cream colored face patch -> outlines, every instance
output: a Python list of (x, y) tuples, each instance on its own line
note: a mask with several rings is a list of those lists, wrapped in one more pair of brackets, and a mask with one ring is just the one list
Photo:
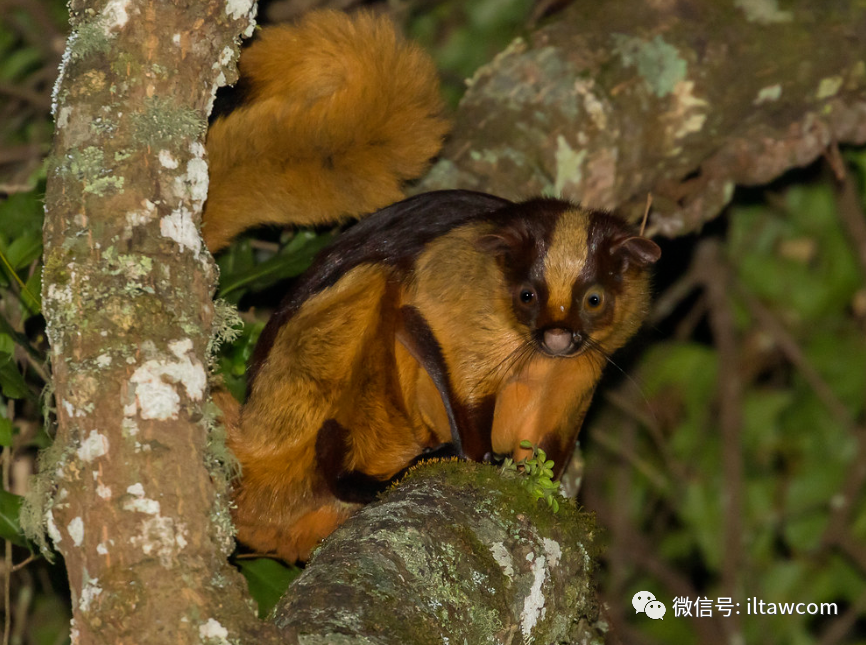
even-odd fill
[(548, 307), (552, 315), (558, 317), (566, 315), (571, 306), (572, 296), (572, 287), (587, 261), (587, 239), (588, 217), (586, 213), (577, 209), (567, 211), (561, 216), (556, 226), (544, 263), (544, 274), (549, 293)]

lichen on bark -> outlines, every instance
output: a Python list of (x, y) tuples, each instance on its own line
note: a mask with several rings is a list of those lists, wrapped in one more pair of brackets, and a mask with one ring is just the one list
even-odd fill
[(41, 458), (41, 475), (27, 515), (30, 533), (39, 533), (43, 524), (66, 564), (73, 598), (74, 641), (84, 643), (190, 642), (226, 642), (253, 634), (266, 637), (267, 628), (256, 621), (238, 574), (225, 560), (231, 541), (227, 528), (226, 479), (209, 444), (213, 417), (207, 406), (207, 353), (213, 331), (215, 268), (196, 230), (207, 191), (207, 169), (203, 144), (207, 115), (216, 87), (233, 76), (239, 33), (250, 28), (255, 11), (252, 1), (216, 1), (176, 5), (141, 0), (73, 1), (70, 6), (71, 35), (55, 92), (56, 140), (49, 160), (45, 226), (44, 305), (52, 363), (57, 432), (54, 448)]
[[(681, 2), (574, 3), (553, 21), (526, 38), (518, 39), (508, 50), (477, 72), (457, 112), (455, 132), (420, 190), (463, 187), (520, 199), (540, 194), (556, 194), (594, 207), (617, 208), (635, 221), (642, 216), (649, 192), (654, 205), (649, 232), (675, 236), (699, 229), (729, 202), (736, 186), (767, 183), (787, 170), (810, 163), (834, 143), (866, 143), (866, 47), (861, 36), (866, 30), (866, 7), (852, 0), (820, 6), (806, 0), (785, 3), (783, 12), (771, 2), (716, 3), (688, 0)], [(826, 47), (827, 42), (846, 43), (838, 47)]]
[(535, 501), (520, 482), (503, 476), (497, 467), (463, 462), (424, 464), (376, 503), (364, 508), (327, 540), (275, 610), (274, 621), (283, 632), (306, 643), (433, 643), (452, 642), (487, 643), (603, 642), (604, 630), (592, 583), (593, 555), (598, 546), (593, 521), (568, 503), (555, 515), (543, 502)]

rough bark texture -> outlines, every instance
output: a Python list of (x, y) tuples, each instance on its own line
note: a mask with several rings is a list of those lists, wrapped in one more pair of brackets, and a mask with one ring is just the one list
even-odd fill
[(655, 199), (650, 231), (675, 236), (699, 229), (730, 201), (735, 185), (765, 184), (790, 168), (809, 164), (834, 143), (866, 143), (866, 5), (852, 1), (825, 3), (797, 0), (780, 7), (775, 0), (655, 0), (648, 2), (575, 2), (556, 22), (517, 42), (476, 75), (458, 113), (451, 143), (421, 189), (465, 187), (517, 198), (539, 193), (561, 194), (594, 207), (621, 208), (635, 219), (643, 213), (648, 191)]
[(229, 517), (216, 482), (225, 482), (209, 456), (206, 355), (213, 323), (214, 266), (198, 235), (197, 225), (208, 188), (203, 141), (212, 94), (234, 71), (239, 32), (252, 30), (253, 0), (166, 3), (147, 0), (73, 1), (70, 6), (72, 32), (55, 92), (56, 131), (46, 195), (44, 301), (53, 370), (57, 425), (55, 448), (42, 461), (43, 510), (37, 514), (66, 562), (73, 598), (73, 643), (223, 643), (260, 628), (242, 590), (241, 577), (225, 562), (232, 545)]
[(458, 643), (600, 643), (605, 639), (592, 581), (595, 527), (588, 517), (565, 504), (555, 516), (545, 503), (533, 500), (518, 479), (503, 479), (498, 468), (464, 462), (427, 465), (387, 495), (384, 501), (366, 507), (326, 541), (275, 611), (275, 624), (290, 637), (310, 645), (365, 643), (383, 645)]

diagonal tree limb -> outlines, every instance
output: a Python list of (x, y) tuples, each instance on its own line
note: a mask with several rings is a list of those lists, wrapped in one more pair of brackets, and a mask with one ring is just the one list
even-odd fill
[(736, 185), (759, 185), (818, 158), (831, 143), (866, 143), (866, 10), (854, 1), (826, 5), (800, 0), (772, 10), (776, 3), (720, 3), (703, 0), (674, 2), (573, 3), (556, 21), (514, 44), (475, 75), (458, 111), (452, 140), (420, 188), (472, 188), (512, 198), (555, 192), (595, 207), (620, 208), (637, 222), (649, 191), (655, 199), (649, 232), (675, 236), (699, 229), (729, 202)]

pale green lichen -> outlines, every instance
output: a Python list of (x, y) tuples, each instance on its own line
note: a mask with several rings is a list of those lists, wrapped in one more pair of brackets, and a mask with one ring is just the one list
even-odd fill
[(780, 83), (761, 88), (753, 102), (754, 105), (760, 105), (764, 103), (777, 101), (780, 97), (782, 93), (782, 87)]
[(71, 173), (79, 179), (86, 179), (97, 176), (103, 169), (104, 154), (100, 148), (94, 146), (90, 146), (80, 150), (76, 149), (71, 151), (67, 157), (67, 162), (60, 167), (61, 171), (66, 170)]
[(170, 77), (170, 70), (164, 66), (160, 65), (154, 62), (151, 66), (154, 76), (159, 79), (166, 79)]
[[(20, 513), (20, 525), (25, 536), (37, 546), (42, 554), (49, 562), (53, 562), (54, 555), (46, 536), (48, 515), (54, 505), (54, 494), (57, 484), (57, 474), (74, 454), (73, 448), (56, 441), (39, 454), (37, 472), (29, 481), (29, 488), (24, 498)], [(45, 418), (50, 418), (47, 414)]]
[(575, 151), (570, 145), (563, 135), (559, 135), (557, 139), (557, 148), (555, 156), (556, 162), (556, 177), (553, 189), (556, 197), (562, 196), (563, 192), (567, 184), (579, 184), (582, 180), (582, 167), (587, 155), (587, 150)]
[(496, 165), (499, 159), (497, 153), (489, 149), (485, 149), (483, 150), (474, 150), (470, 152), (470, 157), (472, 161), (483, 163), (491, 165)]
[(821, 80), (815, 97), (819, 100), (823, 100), (835, 96), (841, 88), (843, 83), (843, 78), (840, 76), (832, 76)]
[[(209, 397), (204, 406), (202, 423), (205, 424), (207, 441), (204, 459), (205, 466), (215, 487), (215, 494), (210, 516), (210, 522), (214, 539), (226, 557), (233, 551), (235, 546), (234, 539), (236, 530), (231, 517), (229, 491), (232, 481), (240, 477), (242, 467), (227, 445), (227, 430), (222, 419), (224, 412)], [(229, 312), (223, 311), (214, 318), (220, 317), (226, 321), (220, 328), (225, 339), (232, 331)], [(212, 365), (212, 349), (207, 351), (207, 361)], [(209, 340), (209, 349), (220, 341)], [(236, 310), (232, 307), (233, 313), (237, 315)]]
[(623, 65), (627, 67), (636, 67), (639, 74), (654, 94), (661, 98), (673, 92), (676, 85), (686, 77), (687, 69), (687, 63), (680, 55), (677, 48), (667, 43), (658, 34), (651, 42), (623, 34), (614, 34), (615, 50), (619, 55)]
[(502, 61), (513, 56), (518, 56), (527, 51), (528, 45), (525, 39), (521, 37), (517, 37), (488, 64), (481, 67), (477, 70), (473, 76), (465, 81), (467, 88), (471, 88), (482, 78), (490, 75), (491, 70), (497, 69), (500, 65)]
[[(499, 613), (501, 609), (494, 606), (496, 598), (496, 584), (489, 580), (490, 570), (486, 561), (477, 562), (475, 567), (465, 562), (465, 553), (483, 554), (485, 549), (468, 528), (462, 532), (460, 538), (466, 544), (465, 548), (443, 543), (434, 557), (417, 549), (417, 544), (423, 541), (423, 535), (415, 528), (401, 529), (378, 535), (378, 539), (384, 538), (402, 555), (401, 566), (417, 581), (422, 581), (427, 591), (424, 608), (426, 613), (434, 616), (444, 625), (457, 621), (462, 622), (459, 630), (469, 635), (469, 642), (478, 643), (495, 642), (491, 636), (503, 628)], [(373, 611), (370, 617), (377, 622), (390, 620), (387, 604), (383, 604), (384, 612), (380, 619)], [(383, 601), (393, 600), (396, 589), (383, 590), (380, 586)], [(470, 615), (465, 617), (462, 612), (455, 616), (453, 608), (470, 607)], [(446, 628), (444, 633), (449, 633), (453, 628)], [(489, 565), (494, 566), (491, 556)]]
[(104, 152), (96, 146), (89, 146), (81, 150), (73, 150), (64, 158), (56, 163), (55, 170), (60, 176), (71, 176), (84, 184), (82, 192), (102, 196), (108, 192), (116, 192), (122, 190), (124, 183), (124, 178), (119, 176), (106, 176), (111, 171), (105, 167)]
[(90, 123), (90, 128), (92, 133), (95, 137), (103, 135), (113, 135), (116, 131), (118, 126), (115, 121), (101, 117), (95, 117)]
[(86, 185), (82, 191), (99, 196), (103, 196), (109, 192), (119, 192), (123, 189), (124, 183), (124, 177), (120, 176), (113, 177), (101, 177), (95, 179)]
[(224, 424), (219, 420), (224, 412), (212, 401), (207, 401), (204, 409), (205, 421), (208, 427), (207, 435), (208, 439), (206, 461), (212, 474), (219, 473), (221, 479), (228, 481), (232, 480), (240, 476), (241, 469), (240, 464), (234, 455), (228, 448), (226, 444), (226, 430)]
[(787, 23), (793, 21), (793, 12), (780, 10), (778, 4), (778, 0), (734, 0), (734, 5), (743, 11), (748, 21), (763, 24)]
[[(573, 67), (567, 63), (567, 56), (558, 48), (549, 46), (524, 52), (518, 48), (503, 53), (492, 63), (483, 67), (478, 71), (470, 84), (478, 86), (474, 95), (476, 101), (482, 97), (489, 97), (497, 101), (505, 111), (517, 112), (530, 109), (536, 113), (539, 105), (543, 114), (553, 111), (569, 120), (577, 118), (579, 111), (579, 100), (572, 88), (578, 77)], [(547, 79), (542, 92), (537, 83), (538, 79)], [(524, 81), (515, 83), (513, 79), (521, 79)]]
[[(478, 182), (478, 178), (474, 175), (468, 172), (461, 170), (453, 161), (444, 158), (437, 161), (428, 172), (421, 183), (421, 188), (426, 191), (446, 189), (458, 185), (469, 187), (477, 186)], [(410, 187), (410, 193), (415, 193), (420, 192), (416, 188)]]
[(573, 121), (578, 118), (580, 111), (580, 102), (574, 88), (579, 80), (574, 68), (568, 61), (568, 57), (561, 49), (554, 47), (544, 47), (532, 53), (532, 61), (541, 70), (537, 77), (547, 79), (543, 91), (538, 91), (537, 87), (533, 88), (528, 82), (524, 85), (533, 89), (535, 96), (529, 101), (533, 104), (542, 103), (545, 113), (554, 110), (561, 115), (568, 121)]
[(70, 42), (70, 58), (73, 60), (80, 60), (94, 53), (104, 53), (108, 51), (111, 43), (110, 39), (106, 34), (101, 18), (96, 18), (80, 24), (76, 31), (77, 37)]
[[(128, 52), (118, 52), (112, 58), (110, 62), (110, 70), (116, 75), (122, 78), (135, 77), (142, 73), (142, 64), (140, 60)], [(112, 86), (111, 90), (114, 95), (117, 90), (116, 86)]]
[(212, 333), (207, 346), (207, 363), (212, 371), (215, 367), (216, 357), (221, 346), (225, 343), (231, 343), (239, 337), (243, 330), (243, 322), (235, 306), (222, 299), (218, 298), (214, 300), (214, 315), (212, 323)]
[(202, 118), (200, 114), (189, 108), (179, 107), (175, 100), (156, 97), (150, 97), (144, 101), (143, 109), (131, 116), (133, 135), (136, 142), (148, 146), (157, 147), (176, 139), (203, 136), (207, 126), (206, 120)]
[(146, 256), (127, 254), (118, 255), (118, 267), (115, 274), (124, 274), (131, 280), (140, 280), (150, 275), (153, 267), (153, 259)]
[(477, 163), (481, 163), (496, 167), (500, 165), (504, 162), (509, 162), (521, 169), (533, 169), (533, 165), (528, 158), (525, 152), (508, 146), (503, 146), (493, 149), (487, 148), (480, 151), (473, 150), (470, 154), (470, 158)]

